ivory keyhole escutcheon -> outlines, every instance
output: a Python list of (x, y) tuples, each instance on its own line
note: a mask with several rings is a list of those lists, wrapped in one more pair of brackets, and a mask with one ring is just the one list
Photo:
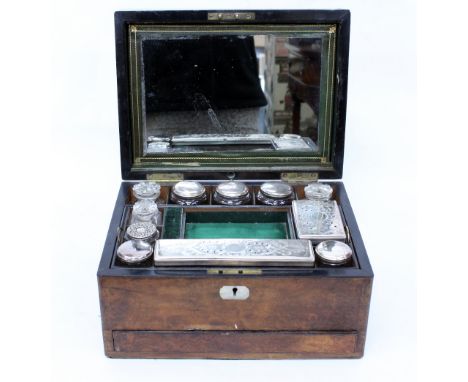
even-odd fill
[(220, 297), (225, 300), (245, 300), (249, 297), (250, 293), (249, 289), (245, 286), (224, 286), (220, 288), (219, 293)]

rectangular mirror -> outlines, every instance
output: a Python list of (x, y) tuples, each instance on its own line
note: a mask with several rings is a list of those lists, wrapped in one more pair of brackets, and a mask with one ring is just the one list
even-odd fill
[(130, 94), (133, 153), (134, 163), (144, 167), (159, 167), (176, 165), (196, 167), (206, 164), (215, 166), (236, 165), (287, 163), (293, 165), (316, 163), (321, 166), (329, 166), (332, 160), (336, 46), (336, 24), (266, 26), (268, 25), (204, 25), (188, 26), (135, 24), (128, 26)]

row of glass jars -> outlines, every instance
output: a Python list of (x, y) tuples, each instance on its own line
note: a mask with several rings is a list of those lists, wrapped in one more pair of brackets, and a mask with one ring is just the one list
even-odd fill
[[(242, 182), (228, 181), (217, 185), (213, 194), (213, 202), (217, 204), (233, 206), (248, 204), (251, 203), (252, 195), (247, 185)], [(170, 200), (174, 203), (181, 205), (188, 206), (196, 205), (205, 203), (208, 199), (208, 194), (206, 188), (200, 183), (193, 181), (183, 181), (176, 184), (172, 189), (170, 195)], [(294, 197), (294, 190), (290, 185), (284, 182), (266, 182), (261, 185), (255, 196), (257, 202), (262, 204), (269, 205), (278, 206), (290, 204)]]
[[(277, 181), (263, 183), (255, 195), (256, 201), (261, 204), (275, 206), (287, 205), (291, 203), (294, 198), (294, 190), (292, 186), (284, 182)], [(214, 203), (224, 205), (241, 205), (250, 203), (252, 197), (247, 185), (241, 182), (232, 181), (228, 181), (217, 185), (213, 195), (213, 199)], [(170, 200), (174, 203), (187, 206), (202, 204), (206, 202), (208, 198), (208, 194), (206, 188), (200, 183), (193, 181), (181, 181), (172, 188), (170, 196)], [(304, 190), (306, 198), (312, 200), (328, 200), (332, 197), (333, 190), (329, 184), (314, 183), (307, 186)]]

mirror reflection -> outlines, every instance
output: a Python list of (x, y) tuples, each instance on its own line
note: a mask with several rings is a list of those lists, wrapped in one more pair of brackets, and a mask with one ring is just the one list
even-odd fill
[(290, 36), (271, 34), (179, 34), (169, 34), (148, 33), (140, 35), (139, 60), (142, 127), (141, 135), (143, 154), (231, 151), (286, 151), (316, 153), (320, 151), (324, 133), (320, 127), (324, 120), (321, 96), (328, 74), (322, 68), (327, 62), (324, 54), (322, 34), (296, 35)]

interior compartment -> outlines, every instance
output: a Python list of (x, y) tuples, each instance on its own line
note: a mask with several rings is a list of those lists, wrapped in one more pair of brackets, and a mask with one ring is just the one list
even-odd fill
[(185, 223), (183, 227), (183, 238), (190, 239), (216, 239), (220, 238), (225, 239), (235, 238), (254, 239), (287, 239), (291, 238), (291, 230), (289, 225), (288, 212), (284, 211), (273, 212), (269, 211), (225, 211), (201, 212), (185, 212)]
[[(228, 206), (212, 205), (211, 196), (214, 186), (205, 185), (210, 196), (207, 205), (184, 207), (178, 205), (170, 204), (169, 198), (170, 186), (162, 186), (158, 202), (159, 210), (163, 217), (162, 225), (157, 226), (161, 239), (231, 239), (242, 238), (249, 239), (253, 238), (262, 239), (295, 239), (296, 235), (290, 206), (274, 207), (255, 204), (255, 198), (253, 197), (253, 205), (235, 206)], [(120, 220), (117, 238), (114, 249), (114, 255), (110, 267), (127, 268), (154, 269), (154, 263), (152, 258), (142, 263), (134, 264), (127, 264), (120, 261), (116, 255), (116, 249), (124, 240), (124, 233), (130, 223), (132, 208), (135, 201), (131, 190), (132, 182), (126, 189), (126, 202)], [(316, 262), (315, 269), (349, 268), (360, 268), (353, 241), (351, 237), (349, 244), (353, 249), (352, 262), (343, 266), (337, 267)], [(295, 198), (304, 199), (304, 185), (294, 185)], [(190, 270), (206, 273), (206, 266), (195, 267), (191, 265)], [(336, 186), (332, 184), (335, 192), (333, 197), (342, 208), (340, 198), (336, 191)], [(258, 189), (258, 185), (248, 184), (254, 196)], [(260, 273), (275, 272), (275, 267), (260, 270)], [(343, 215), (344, 223), (348, 226), (345, 215)], [(282, 273), (287, 267), (281, 267)], [(175, 268), (179, 273), (182, 268)]]

